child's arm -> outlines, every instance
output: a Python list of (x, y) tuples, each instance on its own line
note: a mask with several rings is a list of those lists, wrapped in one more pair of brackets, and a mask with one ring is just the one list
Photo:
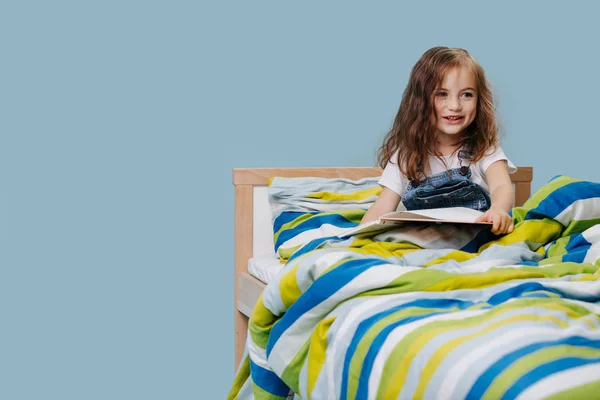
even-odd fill
[(397, 208), (401, 199), (400, 195), (386, 187), (383, 187), (383, 189), (376, 201), (372, 204), (366, 213), (361, 221), (361, 224), (375, 220), (381, 216), (386, 213), (395, 211)]
[(493, 222), (492, 233), (499, 234), (511, 233), (514, 228), (514, 224), (509, 214), (514, 204), (514, 193), (512, 183), (508, 171), (507, 162), (504, 160), (499, 160), (490, 165), (486, 172), (486, 178), (490, 191), (492, 203), (491, 208), (482, 216), (476, 220), (481, 221)]

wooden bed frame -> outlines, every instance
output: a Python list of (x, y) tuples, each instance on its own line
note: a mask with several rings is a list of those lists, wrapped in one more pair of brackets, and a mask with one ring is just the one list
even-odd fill
[[(248, 260), (253, 257), (253, 236), (255, 231), (253, 226), (254, 210), (253, 200), (255, 187), (267, 185), (270, 177), (306, 177), (345, 178), (355, 180), (367, 177), (376, 177), (381, 175), (382, 169), (373, 167), (349, 167), (347, 168), (248, 168), (233, 169), (233, 183), (235, 187), (235, 292), (234, 326), (235, 330), (235, 367), (236, 371), (243, 355), (248, 325), (248, 319), (262, 291), (266, 285), (248, 273)], [(530, 196), (533, 171), (531, 167), (518, 167), (518, 171), (510, 176), (515, 188), (515, 206), (521, 206)]]

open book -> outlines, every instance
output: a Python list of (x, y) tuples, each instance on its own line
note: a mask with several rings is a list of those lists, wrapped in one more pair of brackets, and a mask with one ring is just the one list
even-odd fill
[(360, 233), (364, 233), (387, 229), (390, 224), (424, 223), (445, 224), (459, 224), (478, 225), (492, 227), (492, 222), (476, 222), (477, 218), (484, 214), (483, 212), (463, 207), (453, 207), (451, 208), (440, 208), (423, 210), (405, 211), (396, 211), (382, 215), (379, 219), (351, 228), (343, 233), (343, 237), (354, 235)]

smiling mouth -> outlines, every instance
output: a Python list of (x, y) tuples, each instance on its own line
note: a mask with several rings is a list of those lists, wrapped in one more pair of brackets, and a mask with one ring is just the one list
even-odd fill
[(448, 116), (446, 117), (442, 117), (445, 119), (449, 121), (457, 121), (463, 118), (462, 116)]

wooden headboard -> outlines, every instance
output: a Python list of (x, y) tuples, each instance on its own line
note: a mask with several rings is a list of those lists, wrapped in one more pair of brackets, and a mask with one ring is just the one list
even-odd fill
[[(248, 260), (253, 257), (254, 225), (254, 187), (267, 186), (270, 177), (306, 177), (343, 178), (355, 180), (367, 177), (376, 177), (381, 175), (382, 169), (373, 167), (349, 167), (347, 168), (245, 168), (233, 169), (233, 183), (235, 187), (235, 306), (234, 314), (235, 334), (235, 366), (238, 366), (243, 353), (248, 323), (248, 305), (243, 310), (239, 305), (248, 297), (253, 298), (245, 304), (252, 303), (265, 285), (248, 274)], [(518, 171), (510, 176), (515, 188), (515, 206), (521, 206), (529, 197), (533, 172), (531, 167), (518, 167)], [(240, 291), (240, 281), (245, 287)]]

